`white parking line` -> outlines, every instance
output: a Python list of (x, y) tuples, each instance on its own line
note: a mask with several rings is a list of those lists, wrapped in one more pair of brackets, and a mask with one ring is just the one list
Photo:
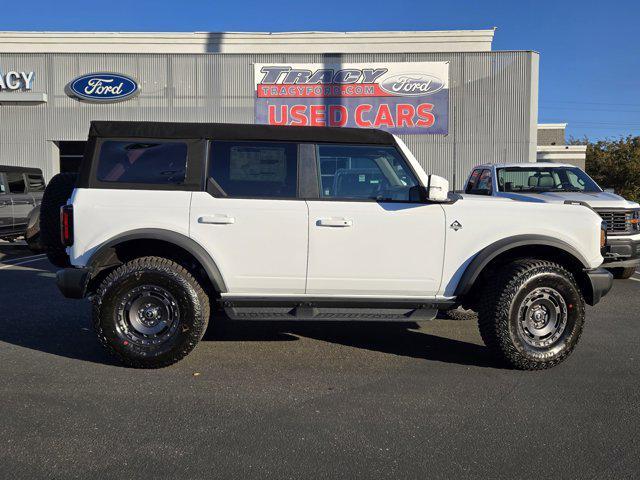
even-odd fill
[(38, 259), (46, 257), (46, 255), (44, 254), (40, 254), (36, 255), (33, 255), (25, 257), (21, 257), (9, 259), (4, 261), (0, 260), (0, 264), (9, 264), (9, 263), (21, 261), (33, 259)]
[(640, 282), (640, 279), (632, 277), (628, 279), (638, 282)]
[(5, 269), (6, 269), (17, 266), (36, 262), (47, 259), (45, 258), (47, 257), (43, 257), (39, 258), (32, 258), (32, 259), (19, 262), (11, 264), (7, 264), (0, 266), (0, 270)]

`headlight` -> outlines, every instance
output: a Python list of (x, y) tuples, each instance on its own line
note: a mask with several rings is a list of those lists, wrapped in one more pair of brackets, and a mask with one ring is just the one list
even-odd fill
[(606, 229), (607, 227), (607, 223), (603, 221), (602, 223), (601, 221), (600, 240), (600, 247), (603, 251), (605, 247), (607, 242), (607, 233)]

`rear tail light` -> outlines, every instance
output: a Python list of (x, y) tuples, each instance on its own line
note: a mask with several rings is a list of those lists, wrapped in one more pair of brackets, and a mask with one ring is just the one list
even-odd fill
[(73, 228), (73, 205), (66, 205), (61, 208), (61, 219), (60, 223), (61, 239), (62, 244), (66, 247), (72, 246), (74, 241)]

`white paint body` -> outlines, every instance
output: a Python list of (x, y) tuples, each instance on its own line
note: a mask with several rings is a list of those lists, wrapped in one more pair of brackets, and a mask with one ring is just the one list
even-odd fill
[[(507, 199), (466, 195), (450, 203), (393, 203), (362, 201), (244, 199), (214, 198), (206, 192), (76, 189), (70, 201), (74, 207), (75, 244), (68, 249), (73, 265), (84, 266), (96, 250), (114, 237), (138, 229), (152, 228), (176, 232), (192, 239), (205, 249), (216, 263), (228, 288), (227, 298), (235, 295), (384, 298), (417, 298), (432, 299), (451, 298), (465, 268), (482, 249), (497, 241), (520, 235), (542, 235), (563, 241), (581, 254), (591, 268), (597, 268), (603, 261), (600, 251), (600, 217), (589, 209), (579, 205), (517, 202)], [(422, 184), (426, 185), (429, 178), (402, 142), (399, 146), (412, 166)], [(451, 228), (455, 222), (463, 228)]]

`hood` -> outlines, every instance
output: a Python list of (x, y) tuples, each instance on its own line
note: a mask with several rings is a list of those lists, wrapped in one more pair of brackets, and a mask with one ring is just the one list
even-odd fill
[(633, 208), (639, 205), (626, 200), (622, 197), (613, 193), (607, 192), (551, 192), (529, 193), (521, 193), (501, 192), (500, 196), (526, 202), (563, 203), (566, 201), (578, 201), (587, 203), (591, 208)]

